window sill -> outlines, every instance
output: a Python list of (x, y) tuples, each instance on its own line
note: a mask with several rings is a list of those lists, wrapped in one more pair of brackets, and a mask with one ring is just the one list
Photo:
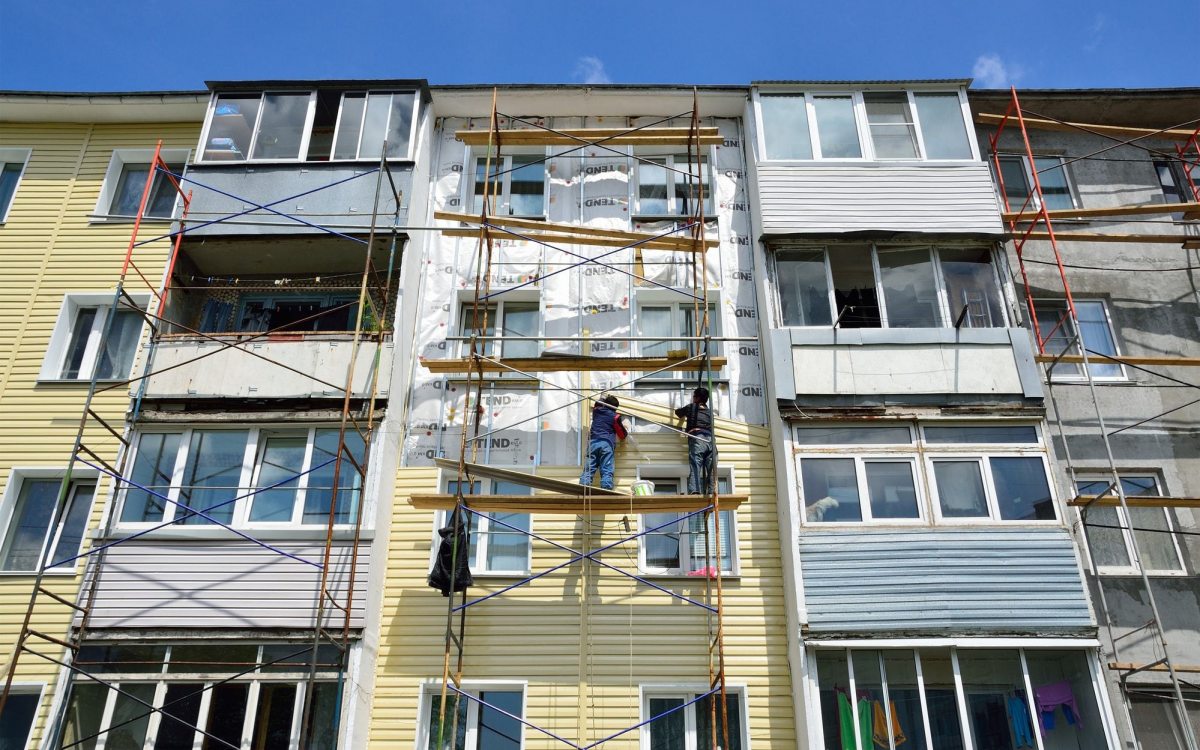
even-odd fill
[[(46, 570), (43, 575), (61, 578), (70, 577), (74, 576), (78, 574), (77, 568), (73, 568), (62, 570)], [(0, 571), (0, 578), (9, 578), (32, 577), (37, 575), (37, 571)]]
[[(36, 386), (58, 387), (77, 386), (88, 386), (91, 381), (88, 379), (62, 379), (40, 378), (35, 381)], [(127, 378), (116, 378), (112, 379), (104, 378), (95, 380), (99, 384), (119, 384), (127, 381)]]
[[(104, 543), (119, 541), (138, 535), (146, 539), (163, 539), (197, 541), (245, 541), (243, 537), (221, 527), (179, 526), (172, 525), (146, 533), (148, 527), (131, 527), (119, 528), (107, 534), (94, 532), (93, 537), (97, 542)], [(326, 528), (266, 528), (241, 526), (233, 528), (263, 541), (323, 541), (326, 536)], [(355, 533), (353, 528), (334, 529), (333, 541), (353, 541)], [(363, 529), (359, 534), (360, 541), (370, 543), (374, 537), (373, 530)]]
[(508, 580), (517, 581), (528, 577), (533, 574), (531, 571), (520, 572), (500, 571), (478, 571), (472, 570), (471, 574), (473, 578), (480, 579), (495, 580), (493, 581)]
[[(190, 167), (212, 167), (263, 166), (291, 166), (309, 168), (322, 165), (375, 167), (379, 164), (379, 159), (368, 159), (310, 160), (288, 159), (266, 159), (256, 160), (248, 159), (238, 160), (216, 159), (208, 160), (198, 159), (187, 166)], [(386, 159), (389, 164), (400, 162), (415, 163), (415, 159), (410, 155), (400, 157), (393, 157)]]
[[(116, 225), (133, 224), (138, 219), (133, 216), (103, 215), (94, 214), (89, 216), (89, 224), (94, 225), (112, 224)], [(180, 219), (173, 217), (143, 216), (141, 222), (143, 224), (172, 224)]]
[[(715, 576), (710, 577), (702, 575), (690, 575), (683, 573), (646, 573), (644, 572), (637, 575), (641, 578), (650, 579), (658, 581), (683, 582), (693, 582), (702, 583), (708, 580), (715, 580)], [(728, 573), (722, 573), (720, 577), (723, 580), (737, 580), (741, 578), (740, 571)]]
[(896, 166), (909, 167), (970, 166), (986, 167), (986, 162), (975, 159), (948, 159), (944, 160), (898, 159), (894, 160), (878, 159), (873, 160), (861, 159), (829, 159), (764, 159), (757, 164), (761, 167), (784, 166), (819, 168), (829, 166), (882, 167), (892, 167)]

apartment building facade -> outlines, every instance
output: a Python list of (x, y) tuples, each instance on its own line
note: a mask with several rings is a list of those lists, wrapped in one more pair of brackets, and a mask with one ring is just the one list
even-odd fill
[[(798, 709), (808, 747), (1117, 747), (1107, 693), (1101, 688), (1096, 631), (1063, 496), (1054, 479), (1041, 378), (1011, 283), (1000, 210), (968, 106), (965, 81), (765, 83), (754, 84), (747, 119), (754, 123), (753, 202), (758, 208), (756, 260), (777, 476), (785, 568), (791, 582), (788, 621)], [(1041, 721), (1050, 694), (1071, 702), (1072, 721)]]
[[(713, 746), (710, 651), (720, 630), (729, 747), (1095, 748), (1188, 746), (1148, 628), (1149, 600), (1132, 558), (1148, 569), (1174, 664), (1198, 664), (1193, 510), (1089, 508), (1085, 527), (1076, 495), (1103, 494), (1110, 472), (1082, 369), (1058, 366), (1047, 385), (1034, 329), (1060, 323), (1063, 293), (1044, 246), (1023, 257), (1038, 311), (1031, 319), (1000, 196), (1023, 203), (1037, 174), (1057, 210), (1188, 199), (1171, 139), (1104, 152), (1110, 160), (1071, 161), (1113, 145), (1101, 136), (1031, 130), (1033, 163), (1010, 129), (1000, 142), (1000, 180), (989, 164), (989, 129), (972, 123), (1008, 100), (960, 81), (763, 82), (747, 87), (428, 86), (420, 80), (211, 82), (207, 92), (99, 97), (7, 95), (0, 138), (0, 239), (10, 271), (0, 404), (6, 411), (0, 550), (4, 651), (16, 646), (39, 557), (106, 549), (47, 572), (44, 589), (85, 612), (36, 594), (34, 629), (67, 642), (41, 649), (69, 666), (23, 654), (1, 728), (16, 747), (436, 747), (495, 750), (564, 744), (702, 750)], [(1065, 246), (1083, 346), (1111, 355), (1186, 355), (1195, 338), (1196, 296), (1177, 245), (1157, 242)], [(1107, 362), (1090, 365), (1103, 412), (1126, 495), (1194, 497), (1197, 449), (1185, 368), (1142, 370)], [(551, 495), (522, 483), (521, 474), (577, 483), (586, 448), (590, 397), (616, 394), (633, 430), (616, 455), (616, 488), (684, 496), (688, 445), (674, 414), (700, 382), (713, 390), (719, 523), (692, 506), (527, 513)], [(1187, 120), (1193, 92), (1082, 95), (1035, 92), (1029, 108), (1061, 119), (1155, 128)], [(426, 582), (458, 495), (508, 496), (506, 509), (470, 513), (469, 598), (445, 598)], [(84, 416), (84, 445), (55, 529), (49, 521), (93, 373), (103, 389)], [(146, 312), (109, 308), (141, 200), (145, 202), (128, 294)], [(1186, 233), (1172, 222), (1084, 226), (1136, 234)], [(496, 366), (475, 376), (463, 370), (473, 341)], [(140, 196), (158, 139), (165, 172)], [(698, 263), (686, 240), (694, 223), (710, 248)], [(668, 362), (653, 372), (611, 365), (621, 359)], [(635, 135), (705, 127), (711, 138)], [(706, 557), (721, 571), (721, 614), (715, 617), (714, 580)], [(1072, 331), (1048, 339), (1046, 352), (1069, 350)], [(711, 372), (681, 367), (679, 358), (712, 360)]]
[[(1200, 726), (1194, 670), (1200, 659), (1196, 531), (1196, 512), (1186, 499), (1197, 497), (1200, 453), (1192, 367), (1179, 366), (1197, 352), (1194, 222), (1185, 212), (1123, 213), (1124, 207), (1196, 202), (1191, 185), (1178, 149), (1195, 128), (1198, 111), (1197, 90), (1020, 91), (1020, 103), (1034, 123), (1026, 128), (1032, 151), (1026, 150), (1019, 127), (1005, 127), (997, 143), (1005, 196), (1011, 212), (1037, 210), (1033, 173), (1037, 173), (1057, 242), (1034, 238), (1023, 247), (1024, 272), (1047, 355), (1078, 355), (1085, 349), (1092, 359), (1088, 365), (1066, 362), (1048, 366), (1057, 484), (1073, 502), (1068, 516), (1082, 552), (1102, 643), (1101, 660), (1123, 747), (1193, 748)], [(972, 92), (971, 103), (976, 114), (1005, 114), (1011, 99), (1009, 92)], [(1064, 318), (1067, 291), (1053, 256), (1057, 246), (1079, 323)], [(1167, 654), (1182, 684), (1184, 703), (1177, 701), (1164, 658)], [(1131, 508), (1117, 507), (1114, 469)], [(997, 131), (995, 125), (979, 128), (980, 142), (990, 141)], [(1126, 363), (1104, 357), (1161, 358), (1156, 362)], [(1182, 498), (1174, 507), (1157, 497)], [(1082, 128), (1058, 125), (1062, 121), (1088, 124)]]
[[(627, 492), (635, 481), (651, 483), (657, 496), (675, 497), (689, 508), (640, 513), (630, 497), (623, 510), (588, 514), (583, 489), (573, 490), (580, 514), (473, 512), (470, 568), (475, 581), (466, 599), (451, 598), (451, 607), (467, 606), (457, 720), (466, 748), (586, 745), (710, 747), (713, 676), (709, 670), (716, 601), (703, 547), (708, 537), (722, 576), (725, 702), (730, 746), (795, 746), (785, 639), (772, 459), (764, 420), (754, 285), (749, 280), (749, 217), (743, 144), (744, 88), (513, 86), (497, 90), (499, 150), (490, 150), (492, 87), (435, 87), (429, 206), (421, 236), (424, 268), (414, 311), (414, 349), (399, 356), (413, 372), (390, 535), (371, 746), (438, 743), (444, 666), (454, 674), (459, 649), (446, 641), (448, 600), (425, 583), (442, 528), (448, 528), (448, 512), (415, 509), (422, 493), (531, 494), (521, 480), (486, 475), (493, 466), (578, 483), (591, 416), (589, 396), (615, 395), (631, 422), (631, 436), (615, 453), (615, 486)], [(696, 304), (709, 307), (716, 438), (718, 491), (741, 501), (705, 524), (700, 505), (686, 497), (687, 443), (671, 410), (686, 404), (702, 376), (667, 363), (668, 350), (699, 351)], [(466, 371), (448, 371), (447, 362), (466, 355), (472, 334), (484, 335), (484, 352), (498, 362), (529, 362), (523, 371), (501, 368), (476, 381), (485, 411), (480, 432), (471, 431), (471, 385)], [(603, 231), (669, 240), (700, 211), (710, 249), (699, 264), (688, 254), (627, 240), (595, 246)], [(499, 188), (489, 214), (501, 228), (482, 244), (478, 225), (489, 168)], [(485, 474), (460, 473), (437, 459), (458, 459), (462, 445)], [(686, 130), (693, 124), (714, 131), (703, 146), (661, 132)], [(592, 232), (580, 241), (538, 239), (539, 222), (551, 233)], [(625, 358), (662, 361), (649, 373), (618, 364)], [(472, 313), (477, 300), (487, 308), (486, 330)], [(589, 132), (611, 134), (594, 142), (571, 141)], [(640, 128), (660, 133), (637, 143)]]
[[(46, 717), (62, 696), (61, 643), (68, 639), (87, 559), (114, 483), (98, 468), (74, 465), (59, 516), (53, 513), (94, 370), (101, 388), (122, 382), (132, 374), (146, 326), (143, 316), (130, 305), (148, 305), (151, 289), (130, 289), (132, 304), (113, 298), (156, 140), (186, 156), (194, 148), (206, 95), (200, 92), (83, 95), (30, 93), (0, 94), (0, 256), (4, 258), (3, 332), (1, 336), (0, 411), (5, 415), (0, 433), (0, 645), (7, 667), (12, 664), (28, 610), (37, 636), (29, 638), (13, 675), (13, 688), (0, 723), (0, 744), (13, 747), (39, 746)], [(82, 435), (95, 467), (116, 461), (120, 441), (96, 423)], [(96, 414), (119, 426), (130, 403), (125, 388), (99, 393), (90, 403)], [(146, 218), (145, 230), (160, 233), (169, 230), (175, 192), (163, 189)], [(158, 283), (167, 257), (161, 242), (139, 253), (144, 269)], [(39, 569), (44, 592), (30, 609), (30, 597)], [(101, 332), (108, 324), (112, 331), (102, 346)]]

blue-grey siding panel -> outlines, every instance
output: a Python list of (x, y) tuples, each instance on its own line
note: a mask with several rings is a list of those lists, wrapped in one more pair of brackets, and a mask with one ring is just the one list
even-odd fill
[[(256, 209), (254, 204), (269, 205), (274, 210), (320, 226), (335, 225), (342, 231), (360, 231), (349, 227), (369, 228), (376, 192), (377, 164), (315, 163), (283, 164), (190, 165), (185, 176), (197, 184), (185, 183), (184, 187), (193, 191), (189, 224), (193, 226), (228, 215), (249, 212), (230, 221), (197, 228), (189, 228), (189, 235), (314, 234), (322, 231), (265, 210)], [(411, 192), (412, 164), (392, 164), (391, 173), (402, 198)], [(389, 226), (395, 202), (385, 174), (379, 193), (379, 214)], [(401, 210), (401, 226), (407, 221), (407, 208)], [(266, 226), (252, 222), (268, 222), (281, 226)]]
[(766, 235), (866, 231), (952, 232), (998, 234), (1004, 231), (988, 167), (981, 162), (962, 165), (890, 165), (885, 163), (854, 165), (760, 163), (757, 168), (763, 230)]
[(823, 634), (927, 631), (945, 633), (1012, 633), (1086, 630), (1094, 626), (1072, 540), (1064, 528), (1022, 528), (804, 531), (799, 545), (809, 633)]
[[(305, 629), (313, 627), (321, 569), (245, 541), (148, 540), (139, 538), (109, 548), (99, 580), (89, 626), (95, 628), (272, 628)], [(332, 552), (329, 584), (340, 604), (344, 604), (351, 557), (351, 543), (337, 542)], [(362, 627), (370, 560), (369, 543), (362, 543), (357, 559), (351, 627)], [(275, 547), (297, 557), (321, 564), (324, 546), (322, 541), (272, 542)], [(339, 610), (327, 606), (329, 626), (340, 626), (345, 615)]]

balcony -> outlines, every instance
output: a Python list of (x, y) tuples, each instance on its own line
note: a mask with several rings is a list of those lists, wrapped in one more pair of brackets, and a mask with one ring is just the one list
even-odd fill
[[(377, 396), (386, 397), (392, 357), (389, 299), (394, 299), (399, 274), (393, 274), (391, 290), (382, 290), (389, 258), (398, 266), (399, 254), (391, 255), (390, 241), (381, 238), (372, 250), (369, 301), (362, 311), (363, 341), (353, 355), (365, 246), (326, 236), (190, 240), (183, 244), (168, 291), (164, 322), (159, 328), (144, 397), (156, 399), (235, 398), (341, 398), (352, 356), (354, 360), (353, 397), (369, 397), (374, 356), (380, 356)], [(380, 333), (376, 321), (380, 315), (385, 319)]]
[[(259, 340), (245, 334), (218, 334), (206, 339), (193, 336), (164, 337), (157, 343), (152, 364), (153, 373), (146, 384), (145, 398), (162, 399), (228, 398), (341, 398), (353, 350), (352, 333), (322, 333), (292, 334), (280, 333)], [(381, 347), (377, 396), (387, 398), (394, 344), (390, 338), (383, 342), (365, 341), (360, 344), (354, 363), (353, 398), (364, 398), (370, 395), (373, 358)]]

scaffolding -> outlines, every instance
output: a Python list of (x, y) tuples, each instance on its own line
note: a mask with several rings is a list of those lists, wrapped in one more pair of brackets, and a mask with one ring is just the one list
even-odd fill
[[(705, 382), (713, 394), (713, 374), (725, 361), (713, 355), (708, 303), (705, 252), (717, 245), (706, 233), (702, 146), (722, 142), (714, 127), (702, 127), (696, 91), (690, 112), (631, 128), (555, 129), (529, 119), (501, 113), (494, 89), (488, 129), (458, 131), (455, 136), (467, 144), (485, 148), (480, 215), (437, 212), (435, 218), (453, 223), (440, 231), (444, 236), (477, 238), (475, 284), (470, 304), (472, 335), (462, 337), (466, 357), (420, 361), (433, 373), (465, 373), (467, 399), (457, 461), (444, 459), (435, 462), (457, 478), (453, 493), (411, 497), (410, 502), (417, 508), (449, 511), (448, 529), (464, 528), (469, 518), (499, 509), (511, 513), (552, 513), (585, 516), (608, 513), (639, 514), (679, 511), (683, 518), (592, 548), (586, 530), (580, 550), (493, 518), (490, 522), (565, 552), (570, 558), (493, 592), (472, 598), (457, 578), (464, 534), (451, 532), (451, 572), (446, 614), (442, 678), (436, 728), (437, 748), (459, 733), (459, 701), (466, 700), (492, 710), (574, 750), (590, 750), (707, 699), (711, 748), (729, 747), (723, 616), (723, 593), (719, 546), (721, 508), (735, 508), (745, 497), (722, 497), (718, 492), (715, 418), (709, 478), (701, 496), (677, 495), (638, 496), (581, 486), (518, 472), (503, 472), (499, 477), (551, 493), (536, 495), (475, 495), (467, 490), (475, 477), (498, 476), (497, 469), (477, 463), (482, 441), (495, 431), (483, 430), (483, 390), (489, 373), (507, 373), (569, 393), (576, 399), (549, 411), (595, 402), (599, 395), (582, 382), (578, 390), (559, 385), (541, 375), (548, 372), (630, 371), (643, 373), (611, 389), (630, 387), (646, 376), (671, 371), (695, 371), (697, 387)], [(708, 638), (708, 687), (694, 699), (594, 741), (571, 740), (488, 703), (464, 690), (464, 663), (468, 640), (467, 611), (542, 577), (578, 564), (582, 572), (594, 565), (690, 605), (706, 617)], [(538, 278), (594, 264), (674, 292), (689, 303), (693, 336), (671, 341), (686, 341), (686, 350), (672, 351), (665, 357), (591, 357), (582, 352), (587, 336), (561, 338), (581, 344), (580, 354), (514, 359), (503, 356), (503, 336), (488, 336), (489, 302), (533, 282), (496, 290), (491, 289), (492, 269), (501, 263), (499, 239), (519, 240), (562, 252), (575, 260)], [(614, 148), (620, 145), (659, 145), (687, 147), (689, 169), (672, 169), (696, 198), (689, 212), (667, 232), (649, 234), (496, 216), (506, 146), (559, 146), (566, 149), (535, 163), (571, 155), (587, 159), (586, 146), (637, 161), (649, 161)], [(600, 555), (692, 517), (704, 519), (704, 596), (693, 599), (600, 559)], [(631, 249), (640, 262), (642, 254), (657, 251), (685, 253), (691, 283), (683, 288), (664, 285), (605, 259)], [(586, 245), (607, 248), (589, 257), (563, 246)], [(688, 127), (661, 126), (688, 117)], [(581, 608), (588, 593), (581, 589)], [(447, 716), (448, 701), (456, 708)], [(511, 128), (500, 128), (502, 117)]]
[[(1005, 113), (976, 115), (977, 123), (996, 126), (989, 138), (992, 163), (1005, 209), (1003, 215), (1018, 263), (1027, 308), (1037, 347), (1036, 360), (1043, 366), (1044, 378), (1069, 481), (1069, 506), (1079, 508), (1083, 528), (1106, 525), (1088, 523), (1088, 509), (1095, 507), (1120, 507), (1124, 523), (1117, 526), (1123, 532), (1134, 530), (1130, 508), (1200, 507), (1200, 498), (1127, 496), (1110, 437), (1126, 429), (1148, 423), (1193, 404), (1196, 400), (1113, 431), (1108, 429), (1092, 369), (1092, 364), (1117, 363), (1188, 387), (1200, 387), (1150, 369), (1145, 366), (1187, 367), (1200, 365), (1200, 358), (1119, 356), (1090, 349), (1085, 342), (1059, 244), (1074, 242), (1141, 242), (1178, 244), (1185, 249), (1200, 247), (1196, 234), (1123, 234), (1055, 231), (1054, 220), (1180, 214), (1185, 221), (1200, 219), (1200, 190), (1192, 173), (1200, 164), (1199, 119), (1169, 129), (1136, 128), (1069, 122), (1024, 110), (1013, 86)], [(1059, 165), (1039, 170), (1029, 135), (1031, 129), (1090, 134), (1116, 142), (1088, 155), (1067, 159), (1063, 164), (1094, 157), (1121, 146), (1134, 146), (1160, 158), (1175, 158), (1182, 167), (1190, 195), (1186, 202), (1080, 209), (1048, 209), (1039, 174)], [(1098, 582), (1097, 591), (1114, 657), (1107, 668), (1119, 672), (1123, 700), (1129, 709), (1130, 677), (1145, 672), (1166, 672), (1179, 718), (1179, 729), (1186, 750), (1200, 749), (1187, 713), (1182, 685), (1196, 686), (1180, 677), (1181, 673), (1200, 672), (1200, 667), (1176, 664), (1171, 656), (1158, 605), (1135, 534), (1128, 535), (1131, 561), (1144, 590), (1151, 617), (1145, 625), (1119, 635), (1113, 635), (1112, 618), (1103, 584)], [(1077, 465), (1060, 408), (1056, 402), (1054, 368), (1071, 364), (1081, 368), (1095, 416), (1099, 439), (1103, 447), (1107, 487), (1099, 493), (1084, 495), (1077, 490)], [(1052, 253), (1065, 304), (1065, 311), (1048, 331), (1043, 331), (1026, 266), (1025, 248), (1029, 241), (1045, 241)], [(1020, 135), (1020, 147), (1013, 154), (1027, 160), (1032, 181), (1022, 206), (1010, 206), (1001, 163), (1000, 139), (1006, 128), (1013, 128)], [(1150, 663), (1132, 663), (1121, 659), (1121, 640), (1142, 631), (1151, 635), (1162, 657)], [(1156, 137), (1178, 141), (1175, 154), (1148, 147), (1139, 141)], [(1084, 544), (1093, 573), (1097, 568), (1091, 544)], [(1056, 333), (1066, 342), (1048, 349)]]
[[(389, 165), (385, 139), (379, 164), (345, 179), (265, 203), (224, 191), (172, 170), (162, 157), (162, 141), (156, 146), (98, 347), (103, 352), (112, 330), (116, 309), (131, 311), (141, 316), (150, 333), (138, 359), (141, 373), (117, 382), (100, 379), (99, 367), (93, 367), (77, 430), (48, 527), (57, 528), (66, 514), (73, 475), (85, 470), (110, 481), (108, 523), (98, 543), (67, 559), (55, 560), (51, 544), (42, 550), (25, 614), (0, 695), (0, 713), (7, 701), (23, 654), (61, 667), (60, 689), (46, 725), (47, 746), (57, 747), (64, 727), (72, 679), (96, 683), (145, 708), (144, 712), (70, 743), (69, 748), (93, 740), (109, 731), (158, 714), (205, 737), (205, 746), (239, 747), (169, 712), (169, 708), (267, 666), (302, 663), (307, 672), (300, 723), (300, 747), (307, 747), (314, 724), (313, 688), (319, 674), (335, 672), (340, 694), (349, 666), (355, 584), (372, 439), (378, 418), (379, 380), (383, 343), (389, 335), (390, 298), (399, 243), (402, 197)], [(248, 667), (158, 706), (120, 688), (113, 680), (82, 668), (74, 659), (85, 644), (108, 550), (195, 517), (236, 537), (315, 571), (311, 644), (279, 658), (237, 667)], [(134, 480), (126, 469), (150, 378), (225, 351), (237, 351), (309, 379), (342, 396), (333, 458), (258, 488), (236, 488), (232, 497), (198, 508)], [(363, 269), (353, 274), (358, 300), (252, 334), (220, 338), (171, 318), (169, 294), (198, 288), (175, 283), (186, 234), (262, 212), (280, 218), (286, 226), (299, 226), (363, 247)], [(260, 539), (215, 517), (221, 510), (259, 494), (297, 483), (306, 475), (333, 466), (321, 560), (309, 560)], [(340, 386), (253, 350), (253, 344), (335, 312), (354, 320), (345, 382)], [(376, 181), (369, 227), (359, 227), (367, 239), (280, 211), (274, 206), (369, 175)], [(110, 537), (116, 513), (112, 508), (131, 487), (176, 510), (172, 519), (118, 538)], [(168, 180), (182, 207), (177, 224), (166, 234), (142, 239), (142, 223), (150, 198), (160, 180)], [(238, 212), (189, 225), (194, 189), (206, 190), (251, 206)], [(217, 345), (214, 349), (156, 369), (155, 352), (176, 331)], [(80, 589), (73, 602), (43, 585), (47, 570), (82, 559), (85, 563)], [(130, 388), (131, 403), (123, 425), (115, 425), (92, 408), (97, 394)], [(339, 509), (352, 502), (348, 567), (336, 581), (332, 572)], [(73, 618), (66, 637), (38, 631), (30, 625), (41, 607), (66, 608)], [(153, 282), (138, 264), (138, 250), (165, 246), (170, 247), (161, 285)], [(342, 711), (339, 697), (323, 730), (337, 737)], [(355, 372), (361, 348), (374, 345), (365, 380)], [(387, 237), (386, 267), (378, 267), (372, 255), (377, 241)], [(380, 214), (383, 191), (395, 204), (390, 218)], [(319, 661), (327, 644), (337, 653), (333, 663)], [(148, 294), (153, 303), (145, 310), (134, 294)], [(361, 453), (356, 457), (347, 436), (361, 442)], [(103, 447), (92, 441), (96, 435), (116, 443)], [(115, 461), (105, 457), (106, 448), (116, 449)], [(46, 652), (57, 646), (58, 656)]]

